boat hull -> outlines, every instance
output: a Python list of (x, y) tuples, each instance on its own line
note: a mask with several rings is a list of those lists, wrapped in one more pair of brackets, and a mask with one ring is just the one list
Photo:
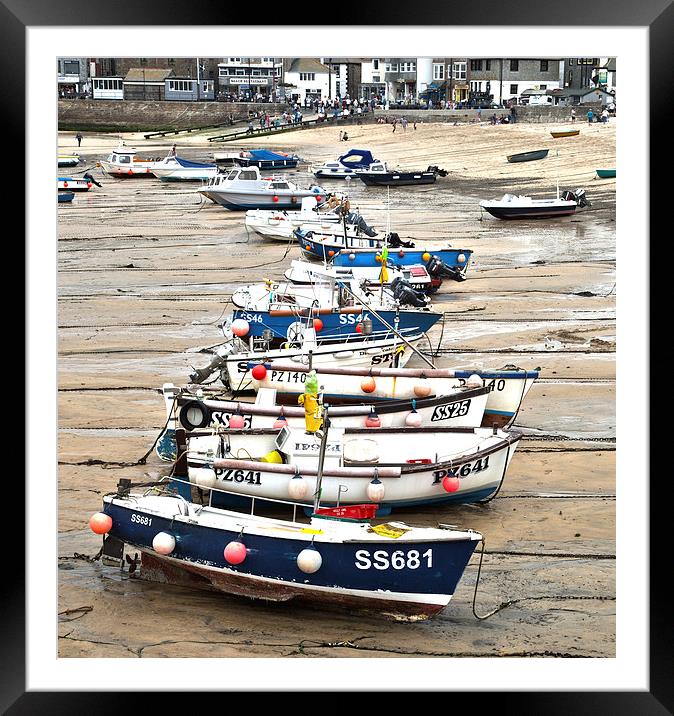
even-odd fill
[[(489, 390), (482, 423), (486, 427), (505, 427), (515, 419), (524, 398), (539, 375), (539, 371), (518, 371), (514, 370), (494, 371), (468, 370), (446, 372), (453, 374), (446, 377), (407, 377), (402, 370), (398, 376), (377, 375), (377, 369), (367, 372), (353, 370), (351, 375), (346, 365), (340, 372), (329, 373), (316, 366), (319, 384), (326, 402), (342, 404), (408, 399), (447, 395), (458, 389), (474, 383)], [(285, 370), (280, 362), (276, 366), (272, 363), (267, 364), (267, 374), (263, 380), (252, 379), (255, 389), (266, 388), (275, 388), (279, 402), (295, 402), (302, 391), (307, 369)], [(362, 383), (370, 372), (375, 387), (367, 386), (368, 392), (363, 392)]]
[(596, 169), (596, 173), (599, 178), (616, 178), (616, 169)]
[[(383, 241), (359, 236), (356, 240), (359, 245), (369, 244), (370, 248), (352, 248), (344, 246), (344, 242), (337, 239), (325, 241), (317, 240), (313, 237), (308, 238), (304, 236), (298, 240), (304, 254), (308, 258), (321, 261), (328, 260), (333, 266), (350, 267), (372, 267), (381, 265), (376, 257), (381, 255)], [(462, 271), (466, 269), (472, 254), (472, 250), (462, 249), (442, 249), (390, 248), (389, 253), (389, 259), (393, 264), (406, 266), (416, 264), (426, 264), (429, 259), (424, 259), (425, 254), (436, 256), (453, 269)]]
[[(360, 531), (362, 538), (340, 539), (339, 531), (326, 521), (316, 520), (310, 525), (270, 520), (205, 508), (197, 512), (195, 506), (175, 500), (175, 507), (167, 505), (168, 497), (115, 498), (105, 497), (104, 510), (112, 519), (111, 536), (142, 552), (141, 576), (160, 581), (177, 580), (235, 595), (271, 601), (301, 600), (319, 604), (326, 602), (374, 610), (386, 617), (426, 619), (447, 605), (481, 537), (478, 533), (461, 532), (445, 539), (406, 539), (404, 534), (396, 539)], [(321, 556), (320, 568), (313, 573), (303, 572), (298, 565), (298, 556), (304, 549), (315, 549)], [(241, 541), (246, 549), (244, 561), (236, 566), (225, 561), (224, 549), (231, 541)], [(151, 546), (158, 532), (166, 532), (175, 538), (175, 547), (169, 556), (156, 553)]]
[(239, 191), (226, 192), (215, 189), (201, 189), (200, 193), (226, 209), (240, 211), (252, 209), (265, 209), (272, 210), (276, 209), (295, 210), (300, 210), (302, 199), (308, 196), (317, 195), (310, 191), (301, 191), (289, 192), (281, 190), (275, 193), (269, 191), (244, 193)]
[[(372, 480), (377, 477), (383, 485), (383, 498), (378, 503), (378, 515), (385, 515), (398, 508), (425, 505), (477, 503), (492, 499), (499, 490), (521, 434), (516, 431), (494, 435), (488, 429), (440, 428), (436, 425), (430, 428), (348, 428), (344, 435), (344, 455), (349, 445), (352, 454), (364, 455), (371, 453), (379, 458), (371, 462), (345, 462), (344, 466), (324, 468), (321, 484), (321, 504), (355, 505), (370, 501), (368, 493)], [(187, 456), (190, 482), (203, 489), (217, 489), (256, 499), (289, 500), (290, 483), (299, 472), (306, 487), (304, 498), (295, 500), (300, 504), (311, 505), (317, 486), (316, 470), (309, 468), (291, 455), (287, 456), (288, 464), (275, 464), (253, 459), (214, 458), (211, 451), (216, 448), (220, 437), (190, 437)], [(252, 434), (249, 430), (237, 440), (237, 430), (224, 433), (232, 454), (250, 454), (252, 449), (263, 455), (274, 451), (278, 434), (276, 430), (259, 431), (265, 435)], [(318, 453), (318, 443), (314, 436), (301, 432), (303, 444), (293, 442), (295, 449)], [(400, 455), (400, 442), (405, 439), (407, 462), (391, 459), (389, 451), (397, 449), (396, 456)], [(456, 478), (459, 482), (452, 492), (445, 490), (444, 477)], [(228, 494), (218, 492), (218, 500), (228, 504)], [(438, 450), (443, 450), (443, 456), (438, 460)]]
[(576, 136), (580, 134), (580, 130), (566, 130), (568, 131), (550, 132), (550, 133), (553, 138), (560, 138), (567, 137)]
[(74, 197), (74, 192), (70, 191), (59, 191), (57, 197), (57, 203), (69, 203), (73, 201)]
[[(234, 309), (233, 320), (242, 319), (248, 322), (249, 328), (247, 338), (262, 337), (264, 330), (269, 328), (275, 338), (292, 342), (296, 340), (298, 331), (304, 331), (311, 309), (298, 309), (287, 312), (291, 315), (271, 315), (269, 311)], [(367, 309), (354, 308), (352, 312), (327, 312), (319, 314), (323, 325), (319, 335), (322, 341), (333, 341), (359, 337), (360, 333), (356, 328), (368, 317), (372, 322), (372, 336), (387, 335), (391, 329)], [(377, 313), (391, 326), (395, 326), (398, 319), (397, 330), (404, 336), (427, 332), (438, 321), (442, 318), (442, 314), (425, 311), (406, 311), (378, 310)]]
[(369, 172), (358, 173), (357, 176), (368, 186), (397, 186), (433, 184), (437, 178), (435, 172), (425, 172)]
[(577, 208), (577, 204), (573, 203), (568, 206), (549, 207), (541, 206), (505, 206), (481, 205), (488, 213), (497, 218), (506, 220), (521, 219), (536, 219), (553, 218), (573, 215)]
[(544, 159), (548, 155), (549, 149), (544, 149), (546, 150), (541, 150), (521, 153), (507, 156), (507, 161), (511, 163), (515, 163), (532, 161)]

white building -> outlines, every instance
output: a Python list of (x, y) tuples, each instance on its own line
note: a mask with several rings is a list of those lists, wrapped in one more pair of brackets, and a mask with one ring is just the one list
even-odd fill
[(372, 58), (361, 63), (361, 80), (359, 93), (359, 97), (363, 99), (369, 100), (375, 97), (380, 97), (386, 100), (386, 82), (384, 81), (385, 61), (383, 58)]
[(330, 97), (334, 98), (336, 94), (336, 81), (334, 71), (316, 58), (297, 58), (292, 61), (284, 76), (284, 83), (286, 87), (286, 96), (302, 104), (308, 99), (312, 100), (326, 100)]

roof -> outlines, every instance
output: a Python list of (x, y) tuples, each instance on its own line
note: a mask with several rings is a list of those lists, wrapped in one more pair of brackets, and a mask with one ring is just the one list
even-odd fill
[(615, 72), (616, 70), (616, 58), (609, 58), (605, 64), (601, 67), (598, 69), (606, 69), (606, 70)]
[(302, 72), (327, 73), (330, 71), (328, 67), (320, 62), (317, 58), (296, 58), (292, 63), (288, 71), (291, 72)]
[(168, 77), (173, 75), (173, 69), (147, 68), (130, 68), (125, 78), (125, 81), (146, 82), (162, 82)]

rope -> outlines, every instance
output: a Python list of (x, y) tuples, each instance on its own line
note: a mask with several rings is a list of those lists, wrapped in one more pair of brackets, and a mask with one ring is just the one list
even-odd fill
[(479, 563), (472, 605), (472, 611), (474, 616), (479, 620), (485, 620), (495, 614), (499, 611), (511, 605), (513, 602), (510, 600), (503, 602), (491, 611), (483, 615), (478, 615), (475, 608), (478, 586), (479, 584), (482, 566), (485, 546), (485, 541), (483, 537), (481, 541), (482, 546)]

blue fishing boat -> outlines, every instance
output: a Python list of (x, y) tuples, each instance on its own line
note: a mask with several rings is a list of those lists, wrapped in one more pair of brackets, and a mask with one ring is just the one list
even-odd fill
[(231, 324), (233, 334), (252, 343), (256, 339), (264, 338), (270, 341), (273, 348), (287, 341), (291, 343), (299, 341), (311, 324), (321, 342), (331, 342), (357, 338), (361, 334), (375, 338), (389, 335), (392, 328), (404, 336), (416, 336), (429, 330), (444, 314), (433, 312), (428, 308), (428, 299), (411, 289), (405, 292), (406, 286), (397, 286), (393, 289), (384, 288), (375, 291), (362, 286), (355, 280), (346, 278), (337, 280), (328, 278), (310, 285), (297, 285), (290, 283), (271, 283), (253, 285), (237, 290), (230, 298), (234, 307)]
[[(377, 504), (352, 505), (334, 508), (320, 507), (316, 499), (309, 523), (295, 520), (280, 520), (192, 503), (166, 486), (161, 494), (132, 493), (127, 481), (120, 480), (116, 494), (104, 496), (102, 511), (91, 516), (89, 523), (92, 532), (104, 536), (103, 554), (121, 561), (125, 544), (139, 552), (127, 558), (135, 567), (140, 556), (140, 578), (212, 590), (261, 600), (314, 602), (319, 606), (364, 610), (384, 618), (415, 621), (432, 617), (448, 604), (482, 535), (471, 530), (409, 526), (400, 522), (371, 525)], [(180, 487), (182, 478), (171, 480)]]
[(57, 199), (58, 203), (69, 203), (73, 201), (75, 195), (73, 191), (58, 191)]
[(283, 153), (262, 149), (242, 152), (239, 157), (233, 160), (241, 166), (255, 166), (261, 169), (284, 169), (295, 168), (300, 160), (300, 157)]
[(325, 178), (335, 178), (339, 179), (355, 177), (358, 172), (371, 171), (375, 165), (381, 171), (385, 171), (386, 167), (383, 163), (375, 159), (369, 150), (354, 149), (341, 156), (335, 161), (328, 162), (315, 168), (313, 172), (316, 177)]
[(337, 233), (329, 234), (300, 228), (294, 232), (304, 255), (310, 259), (330, 262), (333, 266), (348, 267), (370, 267), (381, 265), (381, 251), (384, 246), (388, 246), (388, 261), (395, 266), (407, 266), (417, 264), (436, 264), (440, 261), (448, 270), (443, 277), (448, 278), (464, 278), (473, 250), (447, 248), (427, 250), (415, 248), (413, 242), (401, 242), (396, 233), (381, 238), (355, 237), (345, 237)]

